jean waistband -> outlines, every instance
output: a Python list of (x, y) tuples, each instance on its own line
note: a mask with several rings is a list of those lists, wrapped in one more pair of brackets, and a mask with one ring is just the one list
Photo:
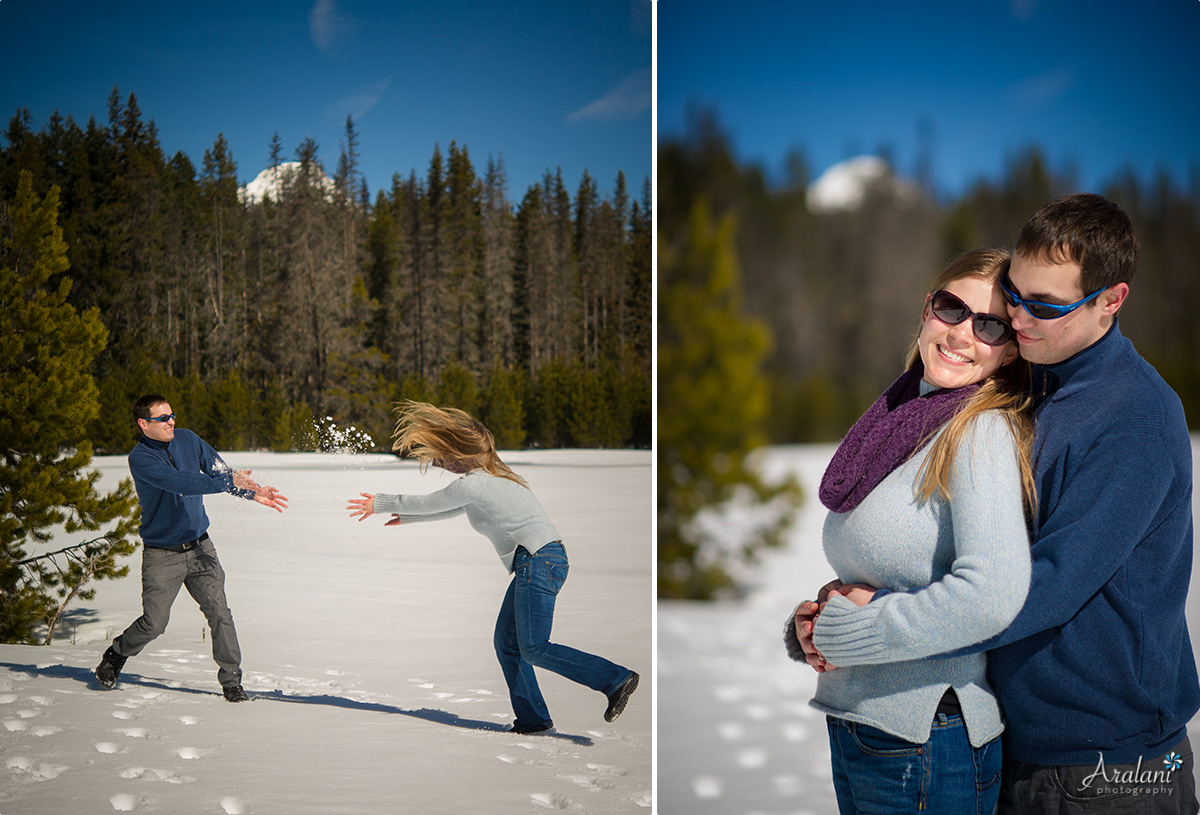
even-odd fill
[(207, 532), (193, 540), (187, 541), (180, 544), (169, 546), (152, 546), (146, 545), (150, 548), (178, 553), (188, 551), (197, 547), (204, 541), (209, 540), (209, 535)]

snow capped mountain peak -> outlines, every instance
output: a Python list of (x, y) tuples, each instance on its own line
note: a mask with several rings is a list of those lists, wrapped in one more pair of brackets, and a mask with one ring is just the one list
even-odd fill
[(834, 164), (818, 177), (807, 189), (807, 200), (810, 210), (816, 213), (823, 214), (855, 210), (861, 207), (869, 190), (882, 187), (887, 189), (901, 206), (908, 207), (917, 203), (921, 196), (920, 188), (912, 182), (895, 175), (890, 167), (881, 157), (867, 155), (850, 158)]
[[(280, 163), (276, 168), (267, 167), (250, 182), (239, 190), (239, 194), (244, 203), (256, 203), (269, 196), (274, 201), (278, 201), (284, 186), (294, 175), (300, 171), (301, 163), (297, 161)], [(335, 187), (332, 179), (321, 170), (320, 183), (325, 190), (327, 198), (332, 198)]]

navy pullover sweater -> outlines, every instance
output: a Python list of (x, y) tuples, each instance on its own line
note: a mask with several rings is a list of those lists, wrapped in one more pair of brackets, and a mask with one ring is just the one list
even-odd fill
[(191, 431), (177, 428), (173, 440), (166, 443), (152, 440), (142, 435), (129, 455), (129, 466), (142, 509), (140, 533), (146, 546), (157, 547), (173, 546), (198, 538), (208, 530), (209, 522), (203, 503), (202, 495), (227, 492), (252, 500), (255, 492), (234, 487), (233, 472), (212, 447)]
[(1183, 738), (1187, 723), (1200, 707), (1200, 684), (1185, 618), (1185, 604), (1191, 573), (1193, 544), (1191, 444), (1180, 399), (1114, 325), (1102, 340), (1060, 364), (1034, 367), (1046, 385), (1046, 396), (1037, 408), (1034, 456), (1039, 507), (1033, 530), (1031, 587), (1026, 604), (1009, 629), (989, 642), (989, 679), (998, 692), (1008, 725), (1003, 737), (1006, 755), (1024, 762), (1047, 765), (1095, 765), (1101, 752), (1108, 766), (1161, 756)]

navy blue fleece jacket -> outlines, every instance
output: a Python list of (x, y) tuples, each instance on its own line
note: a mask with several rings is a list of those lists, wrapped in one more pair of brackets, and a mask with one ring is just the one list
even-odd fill
[(253, 499), (254, 491), (236, 488), (233, 483), (233, 472), (212, 447), (190, 430), (176, 428), (173, 440), (166, 443), (152, 440), (142, 435), (128, 457), (130, 469), (142, 509), (140, 533), (146, 546), (157, 547), (172, 546), (198, 538), (208, 530), (209, 522), (203, 503), (202, 495), (227, 492), (248, 499)]
[(989, 679), (998, 693), (1007, 723), (1004, 739), (1006, 755), (1025, 762), (1047, 765), (1096, 765), (1099, 752), (1110, 765), (1160, 756), (1183, 738), (1187, 723), (1200, 707), (1200, 685), (1185, 617), (1185, 603), (1191, 574), (1193, 542), (1191, 444), (1180, 399), (1114, 326), (1102, 340), (1060, 364), (1034, 367), (1047, 387), (1036, 414), (1035, 469), (1039, 507), (1033, 530), (1031, 589), (1024, 607), (1006, 632), (987, 642)]

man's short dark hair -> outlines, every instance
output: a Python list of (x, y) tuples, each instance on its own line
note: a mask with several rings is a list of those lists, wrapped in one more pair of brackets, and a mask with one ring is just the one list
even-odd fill
[(150, 412), (153, 407), (160, 404), (167, 404), (168, 400), (163, 396), (156, 394), (148, 394), (139, 398), (133, 405), (131, 411), (135, 422), (140, 419), (146, 419), (150, 417)]
[(1121, 282), (1130, 283), (1137, 269), (1139, 245), (1131, 220), (1119, 206), (1099, 195), (1081, 193), (1061, 197), (1045, 205), (1024, 225), (1018, 236), (1013, 254), (1054, 263), (1075, 262), (1083, 271), (1081, 285), (1085, 296)]

